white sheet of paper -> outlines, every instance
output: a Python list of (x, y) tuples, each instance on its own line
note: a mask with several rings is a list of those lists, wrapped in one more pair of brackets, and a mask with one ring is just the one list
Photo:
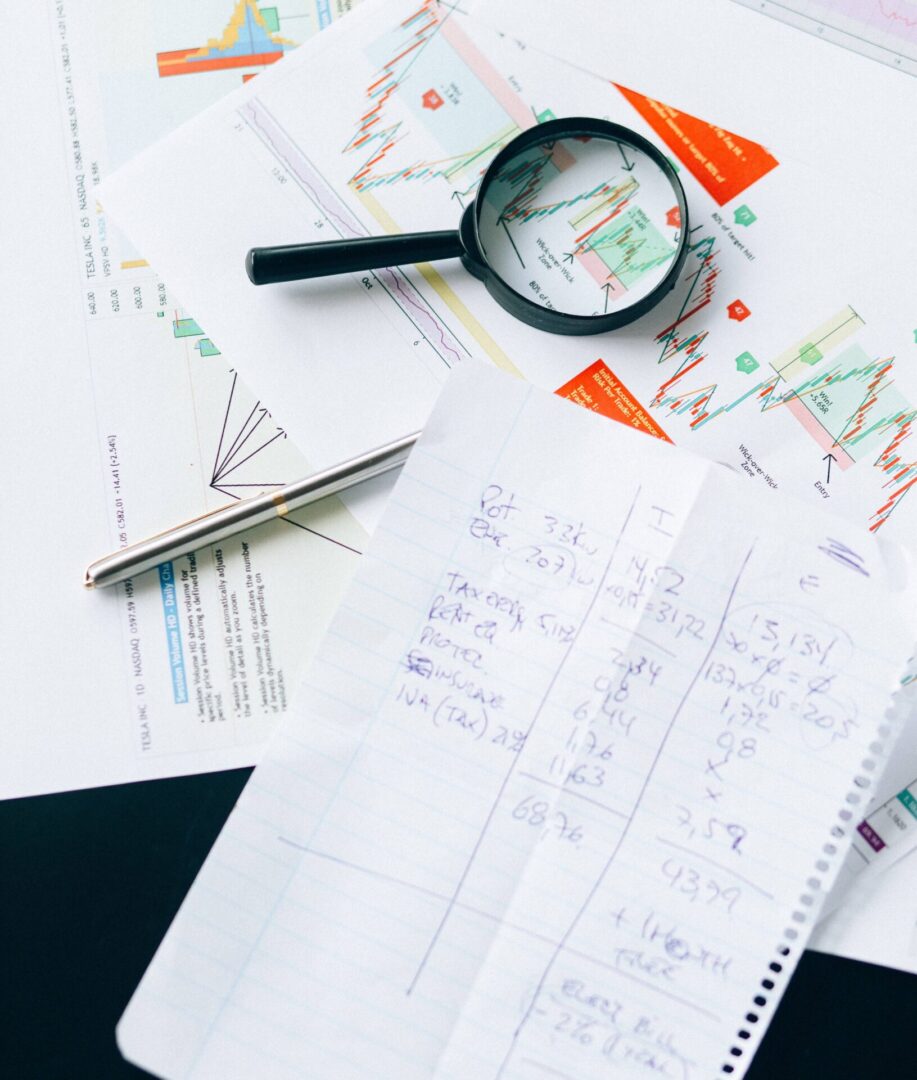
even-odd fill
[(307, 474), (309, 464), (195, 321), (100, 211), (95, 188), (110, 168), (259, 68), (251, 65), (166, 80), (157, 73), (156, 51), (207, 42), (242, 3), (67, 3), (27, 4), (5, 28), (0, 47), (0, 81), (5, 99), (18, 102), (3, 124), (4, 185), (12, 211), (3, 231), (10, 257), (2, 267), (4, 307), (0, 338), (6, 373), (6, 417), (0, 429), (6, 566), (0, 632), (3, 648), (0, 797), (12, 797), (254, 764), (334, 608), (367, 536), (336, 500), (296, 522), (245, 535), (171, 564), (174, 583), (149, 574), (124, 587), (88, 594), (81, 585), (87, 563), (113, 549), (264, 487)]
[[(917, 161), (910, 119), (917, 107), (917, 82), (852, 51), (829, 47), (793, 27), (726, 0), (645, 0), (636, 6), (592, 0), (531, 4), (521, 0), (473, 0), (469, 9), (475, 16), (545, 52), (637, 90), (647, 85), (647, 69), (652, 70), (652, 93), (661, 100), (717, 122), (826, 171), (829, 186), (842, 181), (844, 190), (859, 189), (849, 204), (851, 216), (857, 214), (861, 197), (875, 198), (876, 188), (866, 161), (882, 161), (882, 203), (901, 220), (916, 221), (909, 177)], [(917, 240), (910, 234), (903, 241), (913, 250)]]
[(864, 875), (847, 901), (820, 920), (807, 946), (815, 950), (917, 974), (917, 903), (913, 900), (917, 892), (917, 851), (911, 850), (907, 855), (875, 876)]
[(804, 31), (836, 46), (875, 60), (909, 76), (917, 76), (917, 19), (896, 6), (871, 0), (796, 0), (790, 3), (772, 3), (767, 0), (731, 0), (752, 10)]
[(846, 845), (863, 764), (890, 734), (882, 715), (914, 636), (915, 588), (904, 551), (838, 519), (778, 498), (761, 505), (730, 472), (471, 361), (452, 374), (297, 699), (209, 857), (118, 1028), (119, 1045), (128, 1058), (165, 1077), (443, 1077), (587, 1077), (656, 1073), (689, 1079), (713, 1076), (727, 1060), (742, 1075), (799, 954)]
[[(123, 169), (102, 190), (103, 203), (229, 351), (233, 361), (281, 411), (279, 420), (316, 464), (323, 465), (421, 427), (448, 368), (470, 354), (550, 388), (588, 394), (597, 362), (606, 381), (602, 397), (619, 401), (617, 412), (742, 473), (764, 500), (775, 486), (905, 539), (917, 529), (917, 456), (912, 446), (917, 389), (911, 285), (917, 260), (898, 216), (884, 214), (884, 199), (857, 200), (854, 215), (845, 171), (807, 167), (779, 144), (784, 125), (775, 113), (768, 151), (716, 125), (680, 116), (662, 121), (653, 103), (499, 36), (451, 7), (372, 2)], [(242, 260), (249, 246), (455, 226), (489, 156), (522, 128), (551, 115), (604, 115), (663, 145), (680, 169), (690, 211), (691, 247), (681, 281), (655, 311), (621, 331), (595, 338), (548, 337), (509, 316), (456, 261), (257, 288), (247, 280)], [(532, 284), (548, 292), (561, 272), (547, 255), (532, 271)], [(354, 494), (347, 503), (370, 525), (381, 506)], [(885, 272), (868, 274), (849, 251), (874, 252)], [(652, 94), (660, 64), (647, 61), (638, 90)]]
[(907, 75), (917, 76), (917, 19), (903, 8), (872, 0), (797, 0), (774, 2), (767, 0), (732, 0), (771, 18), (777, 19), (833, 45), (865, 56)]
[[(887, 871), (917, 848), (917, 830), (913, 805), (905, 789), (915, 786), (914, 777), (917, 772), (917, 688), (912, 681), (897, 694), (894, 706), (901, 732), (889, 761), (871, 790), (871, 797), (859, 817), (849, 851), (831, 893), (822, 909), (821, 922), (825, 922), (841, 904), (849, 908), (849, 918), (855, 920), (863, 904), (872, 898), (876, 891), (893, 887), (879, 883)], [(907, 804), (901, 801), (902, 792)]]

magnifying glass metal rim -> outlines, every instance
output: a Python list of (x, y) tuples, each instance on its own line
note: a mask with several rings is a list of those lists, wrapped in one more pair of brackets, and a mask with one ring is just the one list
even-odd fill
[[(571, 336), (597, 334), (615, 330), (637, 320), (658, 304), (677, 282), (687, 254), (688, 212), (686, 197), (678, 175), (668, 159), (655, 145), (635, 131), (613, 122), (592, 117), (575, 117), (550, 120), (533, 126), (511, 140), (492, 160), (480, 182), (474, 201), (464, 210), (459, 230), (466, 253), (460, 257), (467, 270), (481, 281), (499, 305), (522, 322), (544, 331)], [(579, 315), (551, 309), (537, 303), (514, 289), (490, 267), (483, 253), (480, 235), (480, 218), (486, 189), (497, 177), (504, 166), (530, 147), (576, 137), (589, 137), (627, 145), (641, 151), (664, 173), (675, 193), (681, 224), (678, 250), (665, 275), (651, 291), (634, 303), (601, 315)]]

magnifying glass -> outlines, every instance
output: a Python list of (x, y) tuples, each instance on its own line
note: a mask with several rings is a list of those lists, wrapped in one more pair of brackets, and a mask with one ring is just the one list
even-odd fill
[(633, 322), (659, 303), (676, 283), (687, 253), (688, 213), (684, 191), (672, 164), (649, 140), (624, 126), (594, 118), (570, 118), (545, 121), (514, 138), (496, 155), (482, 177), (476, 198), (466, 207), (457, 230), (376, 237), (252, 249), (245, 260), (250, 281), (258, 285), (361, 271), (458, 257), (501, 306), (526, 324), (550, 332), (569, 335), (601, 334)]

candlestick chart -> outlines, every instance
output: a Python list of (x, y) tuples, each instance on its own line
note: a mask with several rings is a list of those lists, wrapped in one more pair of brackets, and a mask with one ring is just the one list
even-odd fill
[[(343, 151), (361, 159), (349, 182), (358, 193), (396, 185), (440, 180), (463, 196), (472, 193), (491, 158), (519, 131), (535, 123), (535, 117), (477, 49), (445, 8), (431, 0), (426, 0), (406, 19), (374, 43), (366, 52), (376, 67), (365, 92), (366, 107)], [(410, 136), (416, 131), (425, 137), (417, 141)]]
[[(753, 409), (762, 416), (780, 408), (795, 417), (805, 432), (843, 471), (865, 459), (882, 472), (883, 501), (869, 516), (869, 528), (874, 531), (884, 525), (917, 479), (917, 459), (911, 460), (908, 452), (917, 412), (894, 383), (895, 357), (869, 355), (855, 339), (865, 322), (848, 306), (811, 331), (770, 363), (770, 374), (739, 392), (723, 386), (722, 378), (704, 379), (710, 359), (708, 348), (709, 329), (687, 328), (686, 323), (712, 305), (720, 272), (713, 237), (701, 237), (692, 244), (691, 252), (697, 262), (687, 275), (689, 286), (676, 320), (657, 335), (660, 364), (676, 361), (676, 370), (660, 384), (650, 406), (687, 419), (689, 430), (696, 431), (741, 409)], [(689, 386), (684, 382), (692, 371), (697, 380)]]

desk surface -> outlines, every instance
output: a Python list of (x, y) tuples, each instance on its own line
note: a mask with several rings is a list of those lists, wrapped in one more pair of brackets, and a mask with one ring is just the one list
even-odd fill
[[(121, 1059), (112, 1036), (117, 1020), (248, 776), (248, 769), (0, 803), (0, 923), (6, 930), (3, 970), (8, 1002), (0, 1022), (3, 1074), (17, 1080), (79, 1080), (84, 1077), (102, 1080), (148, 1076)], [(748, 1080), (870, 1080), (907, 1074), (913, 1055), (913, 1025), (917, 1010), (917, 976), (806, 952), (751, 1069)]]

